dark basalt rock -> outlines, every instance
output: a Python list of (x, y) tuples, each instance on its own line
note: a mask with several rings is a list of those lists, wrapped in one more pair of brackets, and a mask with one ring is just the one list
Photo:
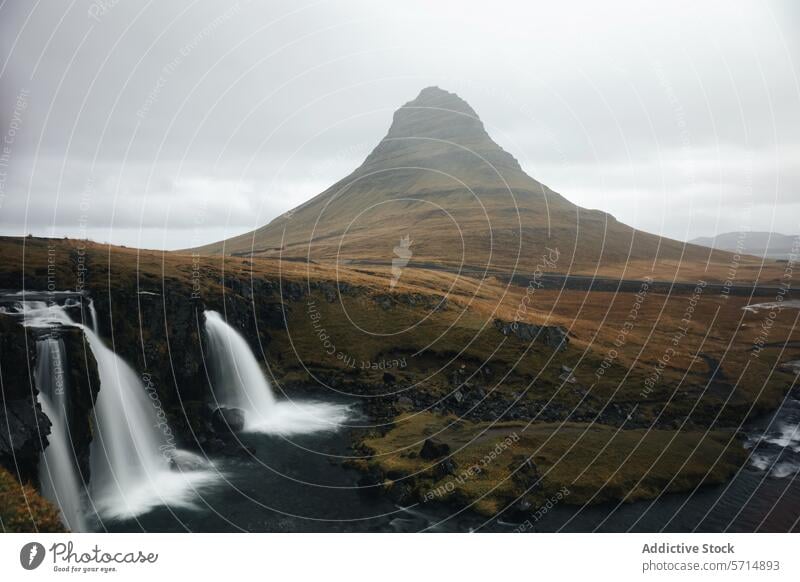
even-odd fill
[(436, 465), (434, 472), (435, 476), (439, 479), (446, 477), (446, 476), (455, 474), (457, 468), (457, 464), (450, 458), (446, 458)]
[(37, 477), (38, 464), (40, 454), (48, 444), (47, 437), (50, 433), (51, 427), (50, 419), (44, 414), (38, 402), (34, 403), (29, 399), (22, 400), (6, 401), (5, 406), (5, 417), (0, 435), (0, 463), (23, 480), (35, 481)]
[(513, 479), (528, 490), (536, 490), (541, 489), (541, 478), (538, 467), (532, 459), (525, 459), (515, 458), (509, 467), (509, 473), (513, 473)]
[(396, 306), (419, 307), (436, 311), (443, 311), (447, 309), (447, 298), (436, 295), (425, 295), (417, 293), (394, 293), (390, 294), (377, 294), (372, 297), (373, 301), (380, 307), (385, 310), (390, 310)]
[(26, 337), (27, 330), (10, 317), (0, 315), (0, 372), (2, 376), (2, 406), (0, 406), (0, 463), (21, 481), (37, 481), (40, 452), (48, 445), (47, 436), (50, 431), (51, 422), (42, 411), (37, 399), (38, 393), (29, 374), (29, 370), (33, 370), (35, 365), (33, 356), (25, 347), (36, 341), (31, 337)]
[(558, 326), (542, 326), (520, 322), (507, 322), (497, 319), (494, 322), (495, 327), (505, 336), (514, 336), (523, 341), (528, 342), (538, 342), (550, 347), (557, 351), (564, 350), (569, 342), (568, 332), (563, 328)]
[(334, 303), (338, 298), (338, 291), (337, 286), (333, 283), (325, 281), (320, 282), (316, 282), (312, 284), (312, 288), (318, 289), (323, 295), (325, 299), (329, 303)]
[[(99, 379), (95, 362), (87, 345), (82, 330), (72, 327), (54, 326), (46, 332), (25, 328), (13, 318), (0, 316), (0, 367), (3, 377), (3, 395), (6, 401), (5, 411), (0, 410), (0, 463), (24, 481), (38, 482), (38, 465), (41, 452), (47, 447), (51, 423), (38, 404), (38, 389), (29, 373), (36, 368), (36, 343), (44, 336), (61, 338), (65, 351), (64, 380), (69, 392), (68, 405), (69, 431), (72, 449), (83, 478), (88, 480), (90, 476), (89, 452), (92, 436), (91, 414), (99, 387)], [(81, 321), (81, 308), (79, 304), (72, 308), (72, 318)]]
[(430, 460), (438, 459), (450, 453), (450, 446), (446, 443), (439, 442), (433, 439), (426, 439), (418, 455), (423, 459)]
[(306, 288), (302, 285), (295, 282), (289, 281), (282, 284), (282, 295), (285, 300), (290, 301), (301, 301), (306, 295)]
[(245, 412), (239, 408), (220, 407), (212, 412), (211, 421), (212, 427), (216, 432), (225, 433), (230, 432), (237, 433), (243, 431), (245, 424)]

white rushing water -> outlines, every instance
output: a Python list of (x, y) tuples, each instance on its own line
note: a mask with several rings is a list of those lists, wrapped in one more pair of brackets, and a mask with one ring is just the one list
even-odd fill
[(784, 478), (794, 476), (800, 472), (800, 401), (788, 396), (764, 429), (756, 431), (747, 440), (745, 447), (753, 450), (749, 461), (753, 467), (760, 471), (768, 472), (772, 478)]
[(348, 406), (312, 401), (276, 401), (269, 384), (246, 340), (215, 311), (205, 311), (209, 363), (211, 370), (213, 391), (218, 404), (243, 410), (245, 414), (245, 431), (286, 435), (336, 430), (347, 420)]
[(788, 309), (800, 309), (800, 300), (784, 300), (782, 301), (768, 302), (751, 304), (741, 308), (745, 311), (756, 313), (762, 311), (766, 311)]
[[(90, 449), (91, 479), (88, 493), (97, 516), (102, 519), (128, 518), (144, 513), (157, 506), (192, 507), (199, 488), (213, 483), (219, 476), (205, 460), (191, 453), (176, 450), (171, 432), (164, 418), (159, 418), (160, 402), (155, 392), (148, 393), (141, 379), (126, 362), (107, 347), (94, 331), (83, 325), (73, 322), (63, 307), (42, 302), (28, 302), (17, 305), (24, 318), (27, 327), (50, 328), (58, 324), (77, 327), (83, 330), (97, 364), (100, 386), (94, 409), (94, 434)], [(189, 457), (193, 458), (191, 464), (184, 462)]]
[(44, 451), (40, 465), (39, 474), (43, 495), (59, 507), (64, 525), (73, 532), (81, 532), (86, 530), (83, 508), (83, 484), (78, 472), (70, 437), (67, 399), (68, 389), (65, 368), (66, 363), (64, 345), (62, 339), (47, 337), (37, 341), (36, 367), (34, 373), (34, 380), (39, 393), (38, 398), (44, 412), (52, 422), (51, 431), (48, 437), (48, 445)]
[(84, 330), (97, 364), (101, 387), (95, 405), (95, 434), (91, 446), (91, 497), (100, 517), (111, 518), (131, 517), (144, 513), (156, 506), (192, 507), (197, 488), (213, 483), (217, 476), (207, 464), (199, 470), (184, 471), (171, 469), (171, 461), (177, 452), (167, 424), (159, 416), (156, 398), (150, 397), (138, 375), (90, 330)]
[(91, 328), (94, 333), (98, 333), (98, 319), (96, 309), (93, 301), (90, 301), (89, 304), (90, 320), (91, 324)]
[(245, 339), (222, 319), (219, 313), (212, 311), (205, 311), (207, 337), (216, 398), (221, 405), (244, 409), (248, 419), (259, 423), (268, 417), (275, 405), (275, 400), (270, 387), (248, 345)]

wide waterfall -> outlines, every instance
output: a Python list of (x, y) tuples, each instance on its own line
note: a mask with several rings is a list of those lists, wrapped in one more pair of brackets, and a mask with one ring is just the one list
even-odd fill
[(75, 532), (85, 531), (85, 522), (83, 510), (83, 484), (78, 472), (69, 431), (68, 404), (68, 388), (65, 368), (66, 364), (64, 344), (60, 338), (46, 337), (37, 341), (36, 367), (34, 371), (34, 380), (39, 393), (39, 401), (44, 412), (52, 422), (51, 432), (48, 438), (49, 443), (43, 454), (39, 475), (43, 494), (60, 508), (62, 520), (67, 528)]
[[(160, 407), (161, 403), (155, 391), (148, 392), (142, 381), (129, 365), (106, 346), (93, 330), (72, 321), (63, 306), (41, 302), (27, 302), (19, 305), (24, 317), (24, 324), (29, 327), (48, 328), (58, 325), (79, 327), (84, 333), (97, 364), (100, 386), (94, 409), (94, 436), (90, 448), (91, 480), (88, 495), (98, 519), (126, 518), (141, 514), (159, 505), (192, 507), (199, 487), (209, 484), (219, 477), (211, 465), (193, 454), (176, 449), (174, 439)], [(68, 450), (68, 444), (54, 445), (61, 437), (54, 431), (50, 447), (63, 446)], [(182, 470), (191, 464), (192, 470)]]
[(190, 506), (195, 488), (213, 481), (216, 475), (211, 470), (191, 471), (175, 471), (170, 466), (177, 452), (171, 432), (164, 419), (159, 419), (158, 399), (149, 396), (142, 381), (129, 365), (105, 345), (94, 332), (84, 329), (86, 336), (96, 361), (101, 386), (94, 409), (96, 431), (91, 446), (91, 497), (100, 518), (121, 518), (139, 515), (158, 505)]
[(348, 417), (348, 406), (312, 401), (276, 401), (269, 383), (245, 339), (215, 311), (205, 311), (208, 357), (214, 396), (218, 405), (242, 409), (245, 414), (245, 431), (286, 435), (324, 431), (338, 429)]

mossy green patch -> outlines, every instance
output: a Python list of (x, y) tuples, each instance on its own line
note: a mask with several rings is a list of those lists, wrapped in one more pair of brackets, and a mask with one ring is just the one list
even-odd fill
[[(743, 463), (744, 453), (740, 443), (727, 431), (622, 430), (615, 427), (574, 423), (529, 423), (519, 422), (473, 423), (427, 413), (404, 415), (396, 419), (395, 427), (386, 434), (365, 439), (364, 443), (374, 456), (366, 465), (373, 464), (391, 479), (390, 487), (405, 482), (411, 486), (421, 501), (451, 501), (472, 506), (481, 513), (493, 516), (521, 496), (536, 505), (562, 491), (567, 491), (563, 502), (574, 504), (594, 503), (622, 499), (628, 501), (652, 498), (662, 493), (688, 490), (699, 484), (722, 483)], [(436, 467), (442, 459), (426, 460), (420, 457), (419, 452), (426, 438), (433, 438), (449, 445), (456, 466), (450, 475)]]

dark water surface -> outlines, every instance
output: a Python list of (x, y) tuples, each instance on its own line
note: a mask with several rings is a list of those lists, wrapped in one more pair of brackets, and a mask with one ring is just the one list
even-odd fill
[[(357, 490), (359, 472), (342, 467), (339, 456), (348, 454), (350, 441), (347, 431), (289, 437), (243, 435), (242, 442), (255, 448), (254, 458), (212, 459), (224, 478), (201, 493), (192, 508), (160, 508), (130, 520), (104, 523), (96, 527), (110, 531), (280, 532), (515, 531), (519, 524), (508, 518), (486, 519), (466, 511), (459, 512), (443, 506), (420, 505), (402, 509), (385, 497), (370, 497)], [(531, 531), (602, 532), (703, 532), (800, 531), (800, 428), (800, 402), (789, 398), (773, 416), (747, 427), (750, 461), (725, 485), (702, 487), (688, 494), (667, 494), (653, 501), (580, 507), (563, 504), (555, 506), (532, 525)]]

